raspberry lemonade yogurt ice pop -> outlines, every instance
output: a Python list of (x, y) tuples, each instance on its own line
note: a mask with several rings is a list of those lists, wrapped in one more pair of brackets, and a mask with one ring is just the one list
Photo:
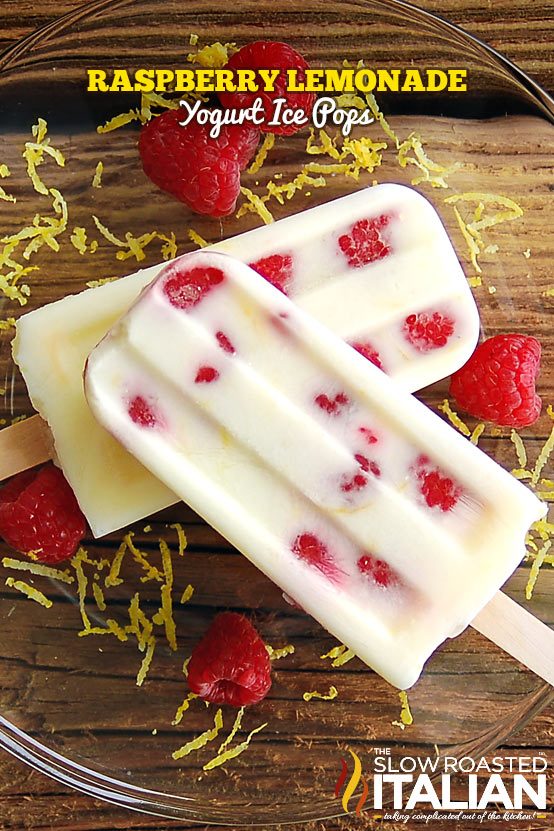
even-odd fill
[[(211, 247), (249, 263), (302, 307), (380, 366), (408, 391), (417, 389), (451, 373), (468, 359), (477, 342), (479, 321), (475, 303), (444, 227), (430, 203), (411, 188), (389, 184), (372, 187), (232, 238)], [(160, 271), (164, 264), (145, 269), (114, 283), (71, 296), (23, 316), (18, 323), (13, 355), (25, 378), (33, 405), (51, 427), (59, 461), (96, 536), (102, 536), (177, 501), (174, 495), (132, 459), (92, 418), (83, 396), (81, 377), (87, 354)]]
[(521, 560), (526, 530), (544, 512), (542, 504), (525, 487), (354, 350), (240, 262), (219, 253), (205, 251), (185, 256), (166, 267), (130, 310), (90, 354), (85, 375), (85, 393), (94, 415), (128, 450), (328, 629), (388, 680), (402, 689), (414, 684), (431, 652), (446, 638), (458, 634), (487, 603)]

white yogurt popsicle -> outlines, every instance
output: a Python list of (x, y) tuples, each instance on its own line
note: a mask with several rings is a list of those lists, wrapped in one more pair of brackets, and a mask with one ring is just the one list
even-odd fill
[(354, 350), (241, 263), (222, 254), (203, 251), (186, 256), (169, 265), (89, 356), (84, 387), (93, 415), (148, 468), (357, 655), (397, 687), (406, 688), (415, 683), (427, 658), (445, 638), (457, 635), (487, 603), (521, 560), (527, 527), (545, 513), (541, 502), (525, 487)]
[[(473, 297), (445, 230), (431, 204), (411, 188), (389, 183), (366, 189), (211, 246), (251, 264), (280, 287), (303, 308), (378, 364), (403, 387), (413, 391), (450, 374), (468, 359), (477, 341), (480, 322)], [(92, 418), (83, 396), (81, 377), (86, 357), (118, 317), (125, 312), (143, 289), (164, 268), (162, 263), (115, 282), (63, 299), (23, 316), (18, 322), (13, 354), (26, 382), (33, 405), (51, 427), (57, 456), (96, 537), (102, 536), (175, 502), (177, 498), (131, 458)]]

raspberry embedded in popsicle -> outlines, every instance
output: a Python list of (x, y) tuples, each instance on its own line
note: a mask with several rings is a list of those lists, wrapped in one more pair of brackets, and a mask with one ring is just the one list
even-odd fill
[(286, 295), (290, 294), (289, 293), (293, 270), (293, 257), (289, 254), (273, 254), (248, 264), (253, 269)]
[(455, 483), (452, 478), (446, 475), (438, 468), (432, 466), (428, 457), (420, 454), (416, 463), (416, 473), (419, 484), (419, 490), (429, 508), (437, 507), (444, 512), (452, 510), (457, 503), (462, 494), (462, 488)]
[(399, 584), (400, 580), (395, 571), (383, 560), (378, 559), (370, 554), (364, 554), (357, 560), (357, 566), (360, 573), (382, 588), (388, 588)]
[(220, 374), (218, 370), (210, 366), (204, 365), (199, 368), (195, 377), (195, 383), (211, 383), (219, 378)]
[(219, 345), (223, 350), (229, 354), (235, 354), (236, 350), (233, 344), (227, 335), (221, 331), (216, 332), (216, 339)]
[(405, 338), (420, 352), (427, 352), (445, 346), (454, 332), (455, 324), (450, 315), (437, 311), (432, 312), (421, 312), (409, 315), (404, 322), (403, 330)]
[(341, 580), (343, 573), (336, 563), (332, 555), (323, 541), (315, 533), (305, 532), (298, 535), (291, 546), (291, 550), (293, 554), (304, 562), (318, 570), (326, 577), (333, 582), (337, 583)]
[(378, 440), (377, 436), (373, 430), (365, 426), (361, 426), (358, 431), (363, 437), (367, 444), (371, 445), (376, 444)]
[(383, 258), (390, 254), (392, 249), (389, 243), (384, 240), (381, 232), (388, 226), (392, 217), (386, 213), (375, 218), (358, 220), (352, 227), (349, 232), (340, 236), (338, 240), (340, 249), (345, 255), (350, 266), (358, 268)]
[(369, 341), (357, 341), (350, 344), (352, 347), (364, 357), (380, 369), (383, 370), (383, 366), (381, 358), (378, 351), (375, 348)]
[(138, 395), (130, 400), (127, 406), (128, 413), (132, 421), (141, 427), (152, 428), (163, 425), (163, 420), (159, 411), (142, 396)]
[(332, 398), (323, 393), (316, 396), (314, 400), (318, 407), (329, 414), (335, 416), (339, 415), (344, 408), (351, 402), (348, 397), (344, 392), (340, 392)]
[(199, 267), (187, 268), (178, 261), (169, 268), (169, 274), (163, 285), (163, 292), (174, 307), (185, 310), (195, 306), (214, 287), (223, 282), (224, 274), (221, 269), (213, 267)]
[(369, 473), (378, 478), (382, 475), (380, 468), (375, 461), (369, 459), (361, 454), (355, 454), (354, 458), (359, 466), (360, 470), (351, 477), (343, 477), (341, 484), (341, 490), (345, 493), (362, 490), (368, 483), (368, 478), (365, 474)]

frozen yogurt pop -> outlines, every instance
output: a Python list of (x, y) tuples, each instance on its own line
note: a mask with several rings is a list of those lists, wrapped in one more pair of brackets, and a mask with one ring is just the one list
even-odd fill
[(96, 419), (164, 484), (186, 502), (319, 622), (394, 685), (405, 689), (415, 683), (427, 658), (444, 639), (459, 634), (487, 603), (520, 562), (529, 525), (544, 514), (543, 504), (525, 487), (382, 372), (245, 265), (221, 253), (203, 251), (185, 256), (168, 265), (92, 352), (85, 373), (85, 394)]
[[(446, 232), (431, 204), (410, 187), (388, 184), (366, 189), (211, 246), (251, 264), (299, 305), (377, 364), (407, 390), (416, 390), (451, 373), (466, 361), (477, 343), (479, 323), (475, 302)], [(24, 377), (34, 406), (50, 427), (54, 439), (56, 456), (80, 503), (94, 535), (98, 537), (148, 515), (176, 501), (176, 497), (146, 471), (95, 423), (84, 400), (81, 377), (87, 354), (164, 266), (159, 264), (112, 283), (60, 300), (23, 316), (18, 322), (13, 356)]]

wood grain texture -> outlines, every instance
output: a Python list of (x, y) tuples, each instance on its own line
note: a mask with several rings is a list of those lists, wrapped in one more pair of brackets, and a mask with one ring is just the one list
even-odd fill
[[(56, 683), (39, 693), (26, 686), (26, 667), (16, 668), (24, 653), (26, 601), (21, 598), (3, 633), (3, 655), (14, 664), (12, 697), (28, 696), (28, 728), (55, 730), (62, 725), (67, 732), (59, 741), (70, 741), (71, 727), (78, 730), (85, 716), (113, 754), (127, 752), (119, 732), (125, 725), (125, 693), (114, 713), (103, 705), (115, 681), (99, 664), (91, 675), (90, 664), (98, 661), (98, 645), (93, 638), (82, 638), (77, 658), (61, 655), (57, 645), (67, 628), (75, 628), (74, 607), (61, 604), (55, 620), (45, 612), (41, 643), (34, 642), (32, 658), (50, 672)], [(544, 134), (542, 159), (528, 146), (525, 124), (515, 124), (509, 134), (510, 154), (503, 154), (507, 143), (499, 125), (479, 135), (467, 125), (445, 125), (436, 131), (438, 155), (446, 159), (469, 146), (473, 164), (485, 174), (484, 184), (492, 189), (500, 172), (513, 180), (513, 197), (523, 201), (531, 219), (526, 227), (532, 262), (523, 260), (521, 240), (507, 226), (497, 230), (515, 292), (525, 291), (530, 278), (538, 290), (552, 284), (551, 262), (544, 228), (549, 219), (541, 211), (542, 197), (549, 187), (553, 154), (548, 133)], [(0, 753), (0, 829), (14, 831), (54, 828), (63, 831), (108, 831), (118, 829), (191, 829), (199, 826), (132, 814), (77, 794), (36, 773), (6, 755)], [(442, 653), (437, 669), (449, 680), (442, 701), (430, 703), (423, 690), (416, 703), (426, 722), (436, 706), (443, 715), (435, 724), (437, 741), (447, 741), (446, 717), (454, 735), (466, 721), (469, 729), (489, 722), (479, 694), (495, 680), (500, 718), (510, 710), (506, 683), (512, 684), (514, 699), (533, 687), (533, 680), (476, 633), (465, 633), (463, 645), (454, 641)], [(548, 89), (554, 92), (553, 45), (554, 41), (553, 4), (517, 0), (494, 0), (488, 3), (430, 0), (421, 6), (453, 20), (506, 53)], [(219, 607), (240, 608), (258, 605), (264, 613), (287, 610), (278, 592), (241, 558), (227, 554), (224, 541), (189, 512), (165, 513), (154, 526), (154, 533), (176, 517), (185, 523), (190, 549), (183, 578), (195, 585), (199, 597), (209, 593), (212, 611), (199, 605), (189, 620), (191, 644), (202, 630), (204, 616)], [(326, 728), (331, 733), (336, 726), (323, 705), (312, 710), (300, 701), (313, 649), (327, 649), (332, 643), (308, 623), (292, 617), (286, 632), (298, 643), (293, 669), (277, 668), (276, 689), (289, 700), (282, 712), (302, 712), (301, 741), (306, 742)], [(40, 5), (14, 0), (0, 4), (0, 47), (58, 15), (82, 4), (45, 0)], [(550, 372), (543, 378), (544, 387), (553, 390), (551, 370), (554, 347), (551, 320), (543, 316), (542, 306), (530, 304), (524, 314), (511, 319), (509, 309), (500, 313), (491, 296), (485, 305), (485, 325), (503, 327), (509, 322), (526, 331), (537, 326), (549, 357)], [(552, 766), (554, 704), (521, 728), (499, 752), (534, 754), (544, 749)], [(149, 687), (149, 711), (142, 725), (134, 725), (138, 735), (151, 729), (153, 712), (166, 721), (168, 699), (177, 700), (182, 692), (182, 681), (167, 668), (154, 672)], [(363, 711), (364, 684), (359, 666), (348, 665), (340, 675), (341, 693), (350, 704), (344, 711), (343, 737), (359, 738), (357, 719)], [(118, 176), (131, 168), (123, 134), (115, 136), (106, 160), (105, 189), (96, 193), (94, 209), (102, 217), (109, 209), (109, 187), (117, 188)], [(37, 281), (36, 300), (40, 302), (62, 295), (70, 281), (74, 283), (71, 267), (81, 268), (83, 284), (90, 277), (76, 252), (71, 250), (43, 289)], [(552, 622), (553, 573), (541, 575), (532, 608), (544, 621)], [(507, 465), (514, 462), (507, 430), (502, 436), (484, 435), (482, 447)], [(108, 245), (98, 250), (94, 267), (99, 276), (127, 273), (130, 263), (117, 263)], [(339, 831), (369, 827), (365, 819), (349, 818), (301, 826), (306, 831)], [(382, 714), (371, 721), (372, 736), (386, 733), (391, 718), (398, 716), (382, 689)], [(120, 669), (131, 701), (137, 656), (134, 650), (124, 650)], [(92, 173), (102, 147), (100, 142), (91, 148), (66, 147), (69, 156), (78, 151), (82, 169)], [(151, 196), (160, 227), (171, 227), (173, 207), (161, 194)], [(461, 649), (472, 677), (472, 690), (460, 690), (455, 683)], [(74, 689), (76, 703), (70, 715), (55, 706), (58, 684), (64, 684), (64, 695)], [(125, 232), (139, 217), (132, 202), (122, 205), (124, 215), (118, 231)], [(528, 570), (522, 568), (509, 586), (512, 595), (521, 601)], [(193, 222), (195, 229), (212, 239), (217, 232), (212, 222)], [(500, 287), (503, 277), (492, 257), (487, 277)], [(169, 750), (175, 747), (175, 733), (160, 729), (160, 740)], [(29, 410), (20, 386), (13, 401), (17, 413)], [(444, 396), (444, 384), (431, 389), (427, 400), (434, 405)], [(499, 825), (464, 824), (465, 831), (491, 831)], [(106, 644), (106, 666), (121, 651), (111, 642)], [(550, 423), (544, 417), (536, 434), (536, 447), (546, 434)], [(89, 674), (91, 686), (88, 696), (82, 700), (82, 679)], [(287, 160), (279, 149), (276, 164), (286, 173)], [(300, 770), (305, 753), (300, 746), (293, 764)], [(452, 831), (452, 824), (435, 823), (434, 831)], [(109, 544), (96, 547), (95, 554), (114, 552)], [(89, 216), (75, 214), (74, 224), (87, 224)], [(260, 768), (256, 773), (261, 787), (269, 774)], [(49, 711), (47, 724), (42, 723), (41, 703)], [(211, 576), (216, 566), (218, 578), (216, 594)], [(552, 815), (536, 828), (551, 828)], [(137, 534), (137, 540), (148, 545), (148, 535)], [(19, 227), (18, 215), (13, 213), (13, 228)], [(122, 595), (119, 612), (123, 614), (125, 603)], [(329, 680), (322, 674), (321, 687)], [(321, 202), (332, 195), (320, 194)], [(416, 719), (414, 742), (418, 740)]]

